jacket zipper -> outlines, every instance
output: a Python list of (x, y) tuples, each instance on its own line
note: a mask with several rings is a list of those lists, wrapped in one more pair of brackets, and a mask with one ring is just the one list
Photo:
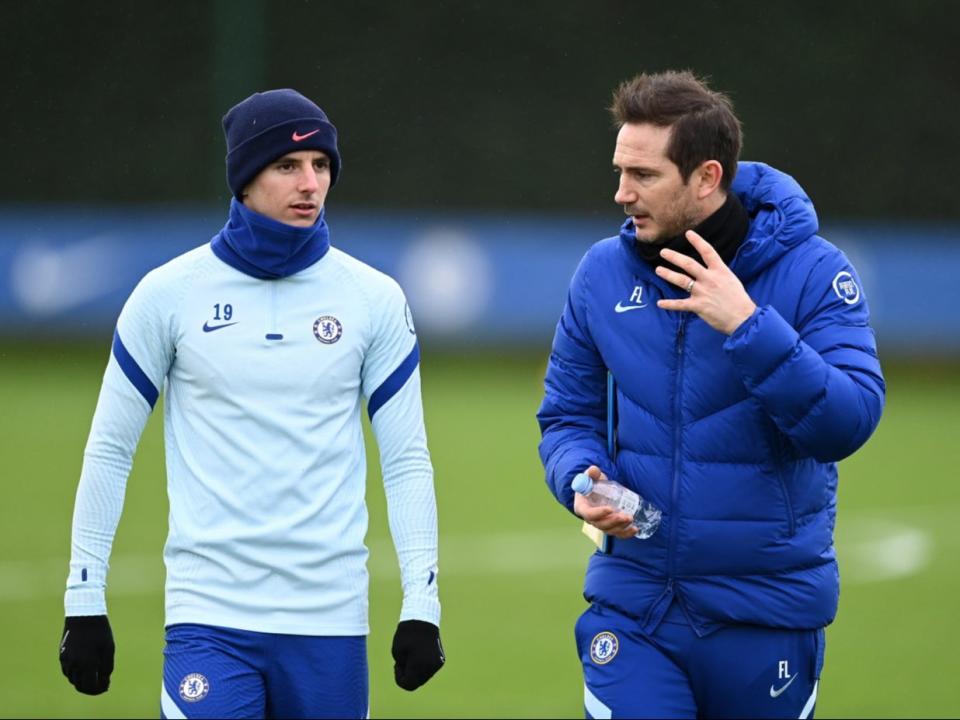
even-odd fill
[(680, 478), (680, 467), (681, 417), (681, 394), (683, 367), (683, 349), (685, 337), (686, 312), (681, 316), (677, 336), (677, 369), (674, 393), (674, 415), (675, 419), (674, 442), (674, 468), (671, 495), (671, 505), (670, 510), (672, 515), (668, 553), (668, 586), (672, 591), (672, 580), (674, 572), (674, 557), (675, 553), (678, 512), (678, 501)]
[(277, 318), (278, 288), (279, 280), (275, 279), (270, 282), (270, 305), (269, 326), (267, 332), (267, 339), (276, 339), (280, 336), (277, 330)]

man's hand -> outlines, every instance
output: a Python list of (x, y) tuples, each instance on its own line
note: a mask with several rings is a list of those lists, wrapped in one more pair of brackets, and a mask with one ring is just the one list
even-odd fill
[(693, 312), (715, 329), (727, 335), (732, 334), (757, 308), (740, 281), (729, 268), (710, 244), (694, 231), (686, 231), (687, 238), (703, 259), (705, 266), (682, 254), (669, 249), (663, 249), (660, 254), (666, 260), (686, 273), (680, 273), (661, 266), (656, 267), (657, 275), (691, 294), (687, 299), (664, 299), (657, 301), (658, 307), (668, 310)]
[(106, 615), (99, 616), (74, 616), (65, 618), (64, 630), (60, 644), (59, 656), (62, 672), (80, 693), (97, 695), (107, 691), (114, 666), (114, 657), (115, 647), (110, 625)]
[(409, 691), (413, 691), (428, 681), (445, 664), (445, 657), (439, 635), (439, 628), (431, 623), (417, 620), (407, 620), (399, 623), (393, 639), (392, 654), (395, 661), (395, 680), (398, 686)]
[[(633, 518), (627, 514), (616, 510), (608, 506), (593, 506), (581, 493), (575, 493), (574, 504), (574, 512), (585, 521), (609, 535), (624, 539), (630, 538), (636, 535), (638, 530), (632, 523)], [(607, 478), (597, 466), (590, 466), (585, 473), (594, 480), (607, 480)]]

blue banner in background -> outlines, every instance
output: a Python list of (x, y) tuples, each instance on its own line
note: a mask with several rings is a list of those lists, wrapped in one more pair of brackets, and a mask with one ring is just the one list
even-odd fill
[[(593, 242), (616, 233), (621, 219), (617, 213), (595, 218), (515, 215), (373, 214), (334, 209), (327, 214), (333, 245), (395, 277), (406, 291), (419, 331), (426, 338), (483, 345), (548, 344), (566, 297), (568, 282), (583, 253)], [(0, 210), (0, 334), (7, 339), (90, 336), (108, 338), (124, 300), (144, 273), (181, 253), (209, 241), (225, 221), (225, 213), (211, 210), (36, 207)], [(828, 225), (821, 234), (845, 251), (861, 275), (882, 352), (960, 354), (960, 228), (861, 223)]]

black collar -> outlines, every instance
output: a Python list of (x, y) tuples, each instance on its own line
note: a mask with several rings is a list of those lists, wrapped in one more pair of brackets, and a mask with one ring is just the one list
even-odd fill
[[(693, 229), (710, 243), (722, 258), (725, 264), (729, 265), (746, 236), (749, 228), (749, 216), (736, 195), (729, 191), (726, 200), (722, 206)], [(659, 253), (666, 247), (703, 263), (700, 256), (683, 234), (661, 241), (650, 243), (635, 241), (635, 247), (640, 256), (653, 267), (662, 266), (675, 270), (680, 270), (664, 260)]]

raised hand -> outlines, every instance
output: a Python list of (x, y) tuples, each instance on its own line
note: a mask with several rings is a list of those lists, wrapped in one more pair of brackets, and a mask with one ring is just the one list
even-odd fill
[(661, 250), (661, 257), (682, 270), (683, 274), (658, 265), (655, 272), (663, 279), (690, 293), (690, 297), (682, 299), (663, 299), (656, 302), (659, 308), (672, 311), (688, 311), (696, 314), (713, 328), (725, 334), (729, 335), (751, 316), (757, 307), (748, 294), (740, 281), (710, 244), (696, 232), (689, 230), (685, 236), (701, 256), (703, 264), (678, 252), (668, 249)]

